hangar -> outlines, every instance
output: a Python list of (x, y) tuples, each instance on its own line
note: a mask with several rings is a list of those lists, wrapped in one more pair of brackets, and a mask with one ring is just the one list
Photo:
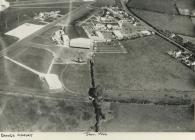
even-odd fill
[(77, 26), (71, 25), (73, 26), (68, 26), (64, 27), (64, 31), (67, 36), (69, 37), (70, 41), (70, 47), (80, 48), (89, 49), (90, 49), (90, 48), (93, 44), (92, 40), (90, 39), (82, 27), (78, 26)]
[(90, 40), (92, 39), (86, 38), (73, 38), (75, 39), (71, 39), (70, 42), (70, 47), (80, 48), (89, 49), (90, 49), (90, 48), (93, 44), (94, 43)]

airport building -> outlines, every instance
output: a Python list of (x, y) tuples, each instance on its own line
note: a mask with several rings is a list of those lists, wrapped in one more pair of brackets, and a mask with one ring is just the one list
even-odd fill
[(79, 48), (90, 49), (92, 47), (93, 43), (91, 40), (92, 39), (86, 38), (74, 38), (76, 39), (71, 39), (70, 42), (70, 47)]
[(57, 43), (57, 46), (62, 47), (69, 47), (78, 48), (89, 49), (93, 46), (93, 42), (89, 37), (88, 39), (88, 35), (85, 33), (84, 29), (78, 26), (67, 26), (62, 29), (58, 30), (57, 31), (53, 33), (51, 37), (53, 41)]
[(70, 47), (81, 48), (86, 49), (90, 49), (91, 46), (93, 46), (93, 42), (88, 36), (82, 27), (76, 26), (66, 26), (64, 29), (65, 34), (69, 37), (70, 42), (69, 46), (70, 44)]

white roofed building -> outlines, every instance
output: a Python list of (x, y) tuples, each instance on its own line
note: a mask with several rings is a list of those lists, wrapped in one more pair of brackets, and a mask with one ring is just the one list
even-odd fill
[(89, 49), (90, 49), (93, 44), (94, 43), (90, 40), (92, 39), (86, 38), (73, 38), (75, 39), (71, 39), (70, 42), (70, 47), (80, 48)]
[(67, 39), (67, 36), (65, 40), (69, 40), (69, 46), (75, 48), (90, 49), (93, 44), (93, 41), (89, 38), (87, 34), (83, 28), (78, 26), (66, 26), (64, 29), (65, 34), (69, 37)]

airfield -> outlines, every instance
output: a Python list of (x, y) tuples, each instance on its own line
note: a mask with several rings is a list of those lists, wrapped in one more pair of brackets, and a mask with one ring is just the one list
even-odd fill
[[(10, 11), (18, 10), (22, 13), (29, 12), (28, 19), (21, 19), (20, 23), (17, 22), (1, 32), (3, 34), (27, 22), (33, 24), (32, 19), (32, 12), (49, 11), (50, 6), (56, 10), (61, 10), (61, 17), (46, 24), (40, 25), (40, 29), (22, 38), (17, 38), (9, 36), (1, 36), (0, 41), (0, 109), (0, 127), (0, 131), (28, 131), (43, 132), (47, 131), (54, 132), (72, 132), (92, 130), (95, 120), (95, 114), (91, 103), (88, 98), (88, 91), (92, 84), (91, 70), (89, 61), (89, 57), (92, 52), (95, 54), (93, 58), (94, 62), (94, 77), (96, 85), (100, 85), (104, 88), (105, 104), (103, 109), (106, 114), (107, 118), (102, 124), (102, 131), (163, 131), (167, 132), (172, 131), (195, 131), (193, 104), (195, 97), (195, 74), (192, 70), (171, 58), (166, 52), (178, 47), (155, 34), (138, 38), (120, 41), (116, 48), (109, 47), (104, 44), (100, 44), (97, 48), (97, 50), (76, 48), (59, 48), (55, 43), (51, 41), (51, 34), (64, 26), (68, 29), (73, 36), (77, 28), (72, 24), (76, 20), (84, 18), (92, 11), (100, 8), (92, 2), (84, 2), (79, 0), (71, 6), (62, 7), (62, 3), (68, 6), (67, 2), (57, 1), (55, 6), (51, 6), (53, 3), (49, 0), (43, 0), (43, 4), (35, 5), (29, 2), (25, 2), (19, 5), (16, 2)], [(194, 32), (192, 31), (193, 25), (188, 18), (176, 15), (169, 26), (162, 22), (169, 22), (168, 17), (162, 13), (167, 9), (171, 9), (168, 14), (177, 12), (174, 8), (174, 3), (168, 1), (165, 3), (159, 1), (150, 6), (140, 5), (139, 1), (132, 1), (127, 4), (137, 15), (141, 15), (144, 20), (140, 22), (150, 30), (152, 28), (144, 23), (144, 21), (159, 21), (150, 23), (157, 28), (169, 30), (187, 36), (193, 36)], [(54, 74), (58, 76), (62, 85), (61, 89), (50, 90), (39, 77), (44, 74)], [(85, 61), (84, 63), (78, 63), (71, 60), (81, 54)], [(158, 7), (159, 2), (164, 6)], [(157, 9), (149, 10), (153, 7)], [(145, 121), (145, 116), (149, 118)], [(174, 25), (180, 23), (177, 27)]]

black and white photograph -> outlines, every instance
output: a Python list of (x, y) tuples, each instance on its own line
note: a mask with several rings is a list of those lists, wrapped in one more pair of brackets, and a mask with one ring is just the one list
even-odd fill
[(195, 115), (194, 111), (195, 97), (195, 0), (0, 0), (0, 127), (1, 137), (14, 137), (14, 134), (8, 134), (5, 132), (31, 132), (28, 134), (17, 134), (18, 137), (24, 135), (28, 136), (35, 132), (80, 132), (87, 136), (98, 134), (105, 135), (110, 132), (195, 132)]

